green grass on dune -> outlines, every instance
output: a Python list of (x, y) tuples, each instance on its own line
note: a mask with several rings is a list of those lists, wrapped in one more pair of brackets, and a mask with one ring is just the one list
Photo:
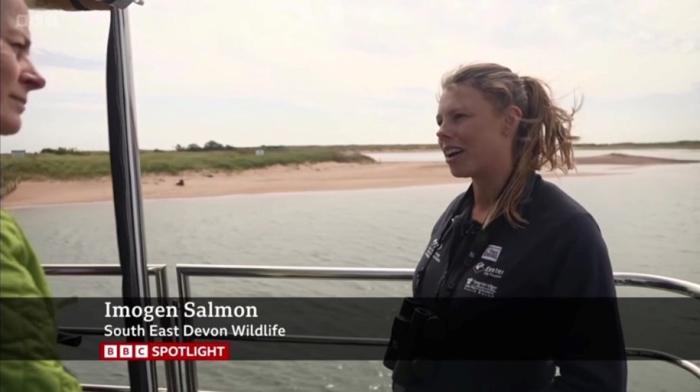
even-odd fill
[[(229, 150), (201, 151), (142, 151), (140, 156), (142, 173), (167, 174), (176, 174), (188, 171), (216, 171), (227, 172), (258, 168), (279, 164), (283, 165), (325, 162), (371, 162), (371, 158), (361, 155), (360, 151), (374, 151), (395, 150), (400, 151), (433, 150), (437, 148), (436, 144), (398, 144), (396, 145), (353, 145), (331, 146), (265, 146), (265, 155), (259, 156), (255, 155), (256, 148), (238, 148)], [(24, 158), (15, 158), (8, 154), (1, 154), (0, 159), (0, 197), (9, 192), (22, 180), (41, 179), (64, 180), (97, 178), (111, 175), (108, 152), (82, 152), (59, 148), (56, 153), (27, 154)], [(700, 140), (656, 143), (575, 144), (576, 149), (593, 149), (670, 148), (700, 149)]]
[[(372, 159), (361, 154), (330, 147), (277, 147), (266, 151), (264, 155), (258, 157), (252, 149), (229, 151), (199, 151), (195, 152), (185, 151), (178, 152), (170, 151), (164, 152), (142, 151), (140, 155), (141, 171), (146, 174), (177, 174), (187, 171), (211, 171), (230, 172), (269, 166), (326, 162), (371, 162)], [(99, 178), (110, 175), (110, 160), (107, 152), (82, 152), (78, 154), (28, 154), (20, 159), (4, 154), (0, 160), (0, 178), (2, 186), (0, 196), (12, 190), (15, 184), (23, 180), (36, 179), (63, 180)]]
[(370, 162), (371, 158), (355, 153), (346, 153), (339, 150), (327, 148), (309, 148), (297, 149), (292, 148), (283, 150), (267, 151), (263, 156), (257, 156), (253, 153), (247, 153), (220, 151), (141, 153), (141, 167), (143, 173), (160, 173), (175, 174), (187, 171), (220, 171), (227, 172), (266, 167), (279, 164), (283, 165), (326, 162)]

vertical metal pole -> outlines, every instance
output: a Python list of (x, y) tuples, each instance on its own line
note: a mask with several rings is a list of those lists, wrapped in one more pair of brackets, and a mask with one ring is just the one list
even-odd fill
[[(166, 267), (164, 266), (155, 271), (155, 281), (158, 300), (158, 304), (162, 306), (172, 305), (168, 302), (170, 301), (167, 279), (167, 274)], [(179, 361), (165, 361), (164, 365), (166, 373), (166, 386), (168, 392), (180, 392)], [(171, 327), (176, 325), (176, 321), (173, 319), (162, 318), (161, 321), (164, 327)], [(173, 338), (168, 341), (176, 341), (178, 338)]]
[[(135, 106), (132, 73), (128, 13), (127, 9), (112, 8), (107, 57), (107, 93), (110, 153), (118, 244), (122, 274), (122, 294), (125, 306), (144, 306), (149, 304), (150, 297), (146, 255), (141, 192), (140, 185), (140, 169), (139, 152), (136, 134)], [(128, 367), (131, 391), (157, 392), (157, 384), (155, 362), (129, 361)], [(137, 325), (148, 327), (142, 320), (125, 318), (126, 327)]]
[[(193, 361), (184, 361), (184, 368), (185, 378), (184, 387), (187, 392), (198, 392), (198, 380), (196, 367), (196, 363)], [(191, 289), (189, 280), (189, 276), (178, 268), (176, 270), (180, 305), (183, 305), (191, 299)], [(183, 330), (186, 321), (184, 317), (180, 317), (180, 323), (181, 321), (180, 330)]]

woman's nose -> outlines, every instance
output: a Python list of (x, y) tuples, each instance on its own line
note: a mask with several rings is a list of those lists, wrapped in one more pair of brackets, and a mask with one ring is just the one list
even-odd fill
[(446, 130), (446, 126), (445, 128), (444, 124), (439, 126), (437, 131), (436, 133), (436, 137), (437, 135), (438, 139), (441, 139), (449, 137), (449, 135), (447, 131)]
[(25, 85), (26, 85), (29, 91), (43, 88), (46, 84), (46, 81), (43, 76), (39, 73), (30, 61), (27, 68), (20, 74), (20, 82)]

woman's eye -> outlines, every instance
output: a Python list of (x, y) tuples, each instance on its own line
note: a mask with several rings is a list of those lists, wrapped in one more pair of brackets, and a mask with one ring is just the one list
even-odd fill
[(26, 52), (26, 45), (25, 45), (21, 43), (13, 43), (9, 45), (11, 46), (11, 47), (16, 54), (19, 55)]

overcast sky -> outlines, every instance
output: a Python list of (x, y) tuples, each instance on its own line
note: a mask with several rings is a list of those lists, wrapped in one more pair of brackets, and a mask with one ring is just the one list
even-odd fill
[[(575, 130), (583, 142), (664, 141), (700, 138), (700, 1), (624, 1), (292, 1), (146, 0), (146, 5), (130, 7), (140, 148), (172, 149), (176, 144), (202, 143), (211, 140), (236, 146), (292, 144), (345, 144), (434, 143), (436, 99), (442, 74), (460, 64), (489, 61), (504, 64), (519, 74), (538, 77), (550, 83), (561, 105), (571, 107), (574, 96), (585, 96), (584, 106), (575, 122)], [(34, 61), (49, 81), (45, 90), (32, 93), (20, 134), (2, 139), (2, 152), (20, 148), (35, 152), (45, 147), (70, 147), (103, 151), (108, 147), (104, 68), (109, 17), (107, 13), (71, 13), (44, 11), (31, 13)]]

